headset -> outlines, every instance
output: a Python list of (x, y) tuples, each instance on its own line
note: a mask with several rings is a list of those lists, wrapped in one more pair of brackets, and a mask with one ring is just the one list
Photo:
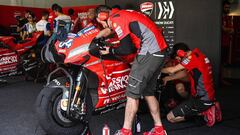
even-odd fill
[(100, 21), (106, 21), (109, 17), (109, 13), (107, 12), (100, 12), (97, 17)]
[(183, 50), (179, 49), (178, 51), (177, 49), (177, 56), (178, 56), (182, 58), (186, 57), (187, 54), (188, 53)]

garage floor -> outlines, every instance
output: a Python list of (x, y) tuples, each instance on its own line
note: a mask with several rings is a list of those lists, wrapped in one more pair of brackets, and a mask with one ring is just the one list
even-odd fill
[[(4, 86), (0, 86), (0, 135), (46, 135), (39, 125), (37, 123), (37, 118), (34, 111), (34, 103), (37, 96), (44, 84), (39, 83), (27, 82), (23, 81), (23, 77), (14, 77), (9, 79), (9, 84)], [(164, 120), (163, 121), (169, 135), (233, 135), (240, 135), (240, 100), (239, 98), (240, 94), (240, 90), (236, 84), (231, 86), (225, 86), (221, 87), (221, 91), (217, 91), (218, 97), (222, 106), (223, 112), (224, 121), (216, 125), (212, 128), (207, 127), (202, 125), (201, 126), (193, 122), (188, 122), (177, 124), (171, 124)], [(123, 114), (123, 110), (110, 113), (102, 117), (96, 117), (98, 122), (94, 125), (99, 128), (95, 128), (94, 135), (101, 135), (101, 131), (104, 123), (108, 123), (112, 132), (119, 128), (122, 123)], [(149, 130), (153, 126), (149, 123), (152, 123), (150, 116), (145, 114), (140, 116), (143, 130)], [(235, 84), (239, 83), (239, 80), (230, 80)], [(120, 115), (116, 115), (117, 112)]]

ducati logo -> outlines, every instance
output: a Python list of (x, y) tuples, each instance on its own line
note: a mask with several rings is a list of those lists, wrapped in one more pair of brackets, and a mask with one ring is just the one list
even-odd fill
[(153, 9), (154, 6), (152, 2), (145, 2), (141, 4), (140, 7), (141, 12), (149, 16), (151, 16)]

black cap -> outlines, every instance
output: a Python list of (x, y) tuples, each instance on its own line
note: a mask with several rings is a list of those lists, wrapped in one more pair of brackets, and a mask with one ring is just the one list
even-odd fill
[(186, 52), (189, 51), (190, 51), (190, 49), (187, 44), (180, 42), (182, 43), (176, 43), (173, 47), (171, 53), (171, 58), (175, 58), (177, 56), (177, 52), (178, 50), (182, 50)]

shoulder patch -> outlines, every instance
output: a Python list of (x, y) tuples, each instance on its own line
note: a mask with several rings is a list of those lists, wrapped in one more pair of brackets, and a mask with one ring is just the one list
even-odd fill
[(115, 31), (117, 34), (119, 38), (123, 35), (123, 31), (120, 26), (117, 26), (116, 30), (115, 28)]
[(185, 65), (187, 65), (190, 61), (190, 59), (186, 58), (182, 60), (184, 61), (180, 62)]
[(207, 57), (204, 59), (206, 64), (210, 63), (210, 61)]

